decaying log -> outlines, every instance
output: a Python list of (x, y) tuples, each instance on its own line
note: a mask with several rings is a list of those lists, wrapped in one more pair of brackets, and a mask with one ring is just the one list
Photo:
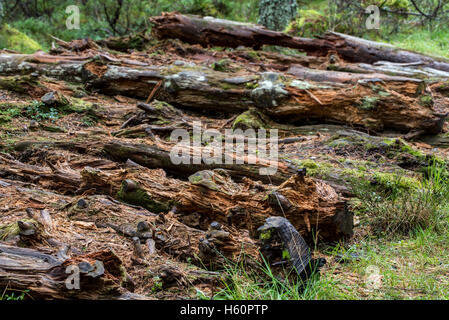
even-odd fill
[(324, 38), (327, 42), (331, 42), (333, 46), (333, 51), (336, 51), (344, 59), (351, 62), (360, 62), (372, 64), (381, 61), (387, 61), (395, 63), (400, 63), (409, 64), (420, 63), (420, 65), (429, 68), (449, 72), (449, 60), (442, 58), (428, 56), (410, 51), (398, 49), (397, 47), (389, 44), (371, 41), (335, 32), (329, 32)]
[(259, 48), (265, 45), (275, 45), (297, 49), (316, 56), (326, 56), (330, 53), (335, 52), (348, 61), (355, 62), (374, 63), (380, 61), (388, 61), (398, 63), (414, 63), (419, 62), (430, 68), (449, 72), (449, 61), (442, 58), (435, 58), (409, 51), (399, 49), (391, 45), (367, 40), (334, 32), (329, 32), (321, 39), (312, 39), (289, 36), (285, 33), (268, 30), (261, 26), (207, 17), (189, 16), (176, 13), (165, 13), (161, 16), (149, 19), (154, 25), (152, 31), (159, 38), (177, 38), (188, 43), (206, 46), (221, 46), (234, 48), (241, 46)]
[[(301, 79), (309, 80), (287, 88), (292, 97), (278, 106), (266, 109), (266, 113), (277, 117), (289, 117), (290, 121), (295, 119), (299, 121), (306, 119), (322, 121), (326, 119), (330, 123), (350, 124), (370, 129), (379, 130), (395, 127), (396, 130), (405, 132), (415, 129), (423, 130), (432, 134), (441, 132), (445, 119), (447, 115), (444, 110), (438, 110), (432, 107), (433, 101), (431, 92), (426, 91), (426, 84), (421, 80), (375, 74), (364, 75), (341, 72), (313, 70), (301, 67), (293, 67), (288, 71)], [(347, 86), (341, 87), (335, 85), (340, 83), (354, 84), (351, 88)]]
[[(119, 258), (112, 251), (104, 251), (88, 254), (63, 261), (53, 256), (32, 249), (22, 248), (0, 244), (0, 287), (17, 290), (29, 290), (29, 295), (34, 299), (118, 299), (127, 291), (121, 287), (121, 283), (124, 278), (124, 269)], [(72, 284), (72, 280), (67, 278), (74, 272), (70, 266), (76, 267), (80, 277), (79, 289), (67, 287), (66, 282)]]
[[(127, 94), (132, 90), (135, 96), (145, 98), (151, 90), (148, 81), (153, 82), (155, 86), (157, 81), (164, 78), (164, 86), (157, 95), (157, 99), (181, 106), (197, 109), (235, 113), (242, 112), (254, 107), (282, 122), (304, 122), (315, 121), (347, 124), (375, 130), (393, 129), (405, 132), (419, 128), (425, 133), (440, 133), (446, 114), (442, 111), (434, 109), (431, 93), (425, 92), (426, 86), (422, 80), (417, 79), (376, 74), (363, 75), (328, 71), (316, 71), (298, 66), (290, 68), (289, 73), (295, 77), (282, 82), (280, 75), (271, 73), (243, 77), (249, 80), (236, 84), (228, 74), (206, 69), (180, 71), (174, 74), (167, 70), (160, 69), (158, 76), (152, 73), (149, 79), (146, 72), (137, 70), (116, 73), (117, 66), (107, 66), (108, 70), (103, 74), (90, 75), (92, 85), (110, 93)], [(248, 89), (247, 83), (254, 83), (255, 78), (259, 80), (255, 89)], [(87, 69), (92, 70), (95, 66), (91, 64)], [(140, 75), (134, 79), (134, 74)], [(143, 88), (142, 84), (148, 87)]]
[[(199, 67), (195, 70), (185, 67), (127, 67), (95, 61), (82, 62), (75, 60), (69, 63), (49, 64), (32, 62), (37, 56), (28, 56), (0, 55), (0, 70), (4, 68), (6, 73), (36, 73), (74, 81), (85, 81), (88, 87), (98, 89), (102, 92), (111, 95), (119, 94), (146, 99), (157, 85), (164, 82), (154, 98), (179, 106), (208, 111), (217, 111), (229, 113), (240, 113), (255, 107), (261, 111), (283, 122), (302, 122), (317, 121), (329, 123), (341, 123), (377, 130), (392, 129), (404, 132), (419, 129), (426, 133), (440, 133), (446, 114), (434, 109), (433, 100), (430, 93), (425, 92), (425, 85), (422, 80), (373, 74), (367, 75), (356, 75), (348, 73), (316, 71), (297, 66), (290, 67), (290, 76), (283, 80), (280, 74), (266, 73), (259, 75), (230, 76), (229, 73), (218, 72), (206, 67)], [(64, 59), (55, 57), (56, 61)]]
[[(231, 226), (237, 230), (249, 230), (252, 236), (267, 217), (274, 215), (285, 215), (299, 231), (307, 235), (315, 229), (323, 240), (335, 240), (352, 234), (352, 215), (346, 208), (345, 201), (326, 183), (296, 174), (294, 170), (278, 168), (278, 174), (269, 178), (265, 175), (265, 180), (282, 183), (279, 187), (260, 184), (246, 177), (258, 172), (258, 166), (242, 166), (236, 165), (227, 171), (221, 169), (209, 170), (220, 166), (186, 165), (179, 167), (171, 163), (168, 152), (149, 146), (129, 145), (115, 142), (105, 146), (105, 150), (124, 160), (131, 156), (134, 161), (153, 168), (163, 168), (172, 173), (187, 177), (191, 174), (188, 182), (166, 177), (163, 169), (152, 170), (142, 167), (131, 167), (125, 170), (102, 170), (85, 167), (80, 173), (80, 182), (71, 186), (63, 185), (69, 193), (85, 190), (110, 196), (153, 213), (175, 211), (180, 220), (202, 230), (207, 230), (209, 224), (215, 221), (227, 226)], [(91, 221), (103, 226), (109, 226), (118, 232), (129, 237), (139, 236), (135, 227), (130, 231), (124, 226), (109, 223), (106, 216), (99, 215), (93, 204), (81, 199), (68, 208), (68, 216), (73, 219), (81, 219), (78, 215), (88, 212), (96, 213), (92, 217), (88, 214), (86, 221)], [(60, 184), (50, 184), (51, 180), (37, 180), (36, 183), (55, 189), (61, 188)], [(23, 177), (27, 167), (18, 167), (16, 162), (15, 175)], [(188, 222), (190, 216), (199, 214), (201, 218), (194, 222)], [(228, 174), (234, 174), (242, 183), (234, 182)], [(33, 167), (36, 172), (43, 172), (45, 168)], [(155, 238), (156, 244), (162, 248), (161, 242)], [(186, 228), (185, 224), (179, 223), (180, 228)], [(171, 251), (176, 250), (174, 245), (169, 247)], [(141, 241), (147, 240), (146, 235)]]
[[(189, 183), (166, 177), (162, 170), (149, 170), (145, 168), (132, 168), (115, 179), (119, 178), (124, 179), (118, 196), (124, 201), (136, 205), (140, 205), (153, 212), (167, 212), (171, 210), (175, 212), (177, 218), (185, 223), (174, 223), (180, 228), (188, 229), (187, 224), (194, 228), (201, 230), (207, 230), (210, 224), (215, 221), (225, 226), (234, 228), (240, 232), (244, 230), (249, 230), (251, 236), (256, 236), (256, 229), (263, 224), (266, 218), (270, 216), (286, 216), (301, 233), (310, 237), (314, 229), (319, 238), (332, 241), (352, 235), (353, 216), (346, 208), (346, 201), (337, 194), (334, 189), (325, 183), (300, 175), (294, 175), (278, 187), (260, 184), (246, 178), (240, 183), (235, 182), (222, 169), (201, 171), (189, 177)], [(97, 179), (113, 185), (111, 190), (116, 190), (122, 181)], [(124, 190), (126, 185), (130, 185), (130, 180), (137, 189), (128, 192)], [(204, 233), (200, 233), (189, 231), (188, 233), (204, 237)], [(237, 248), (237, 236), (232, 247)], [(111, 185), (105, 185), (102, 189), (109, 189)], [(155, 237), (157, 246), (162, 245)], [(174, 250), (173, 246), (168, 246), (169, 250)], [(129, 236), (135, 236), (134, 230)]]
[[(228, 178), (223, 177), (219, 178), (220, 174), (214, 173), (212, 178), (202, 173), (204, 184), (196, 181), (191, 188), (179, 195), (179, 211), (190, 212), (196, 212), (203, 215), (204, 222), (215, 220), (225, 225), (229, 224), (239, 228), (246, 228), (254, 236), (258, 227), (262, 225), (268, 216), (285, 216), (304, 235), (311, 236), (313, 229), (321, 239), (332, 241), (352, 235), (353, 216), (346, 208), (346, 202), (337, 194), (333, 188), (326, 184), (300, 175), (295, 175), (276, 188), (268, 188), (247, 180), (244, 185), (237, 186)], [(199, 180), (197, 175), (193, 180)], [(209, 179), (214, 179), (207, 183)]]
[(177, 38), (185, 42), (193, 44), (200, 44), (204, 46), (221, 46), (235, 48), (242, 46), (252, 47), (257, 49), (265, 45), (276, 45), (300, 49), (306, 49), (310, 51), (319, 51), (325, 48), (330, 49), (332, 47), (323, 40), (317, 40), (301, 38), (293, 38), (281, 32), (272, 31), (258, 25), (208, 17), (189, 16), (176, 13), (164, 13), (162, 16), (149, 18), (153, 25), (152, 31), (159, 39), (168, 38)]
[[(233, 164), (217, 163), (207, 164), (203, 162), (200, 164), (187, 163), (189, 164), (175, 164), (171, 161), (169, 149), (163, 149), (160, 147), (145, 145), (129, 144), (116, 140), (108, 143), (104, 146), (104, 151), (114, 158), (120, 160), (125, 161), (129, 159), (140, 165), (153, 169), (162, 168), (168, 172), (182, 177), (186, 177), (198, 171), (205, 170), (210, 170), (218, 168), (225, 169), (232, 176), (237, 179), (241, 179), (247, 177), (266, 182), (270, 182), (279, 184), (287, 179), (291, 174), (295, 172), (294, 168), (290, 168), (288, 164), (281, 162), (271, 163), (267, 161), (256, 164)], [(261, 174), (260, 169), (270, 167), (270, 165), (277, 165), (277, 172), (269, 178), (265, 175)], [(189, 148), (189, 153), (193, 156), (194, 148)], [(204, 153), (206, 149), (200, 148)]]

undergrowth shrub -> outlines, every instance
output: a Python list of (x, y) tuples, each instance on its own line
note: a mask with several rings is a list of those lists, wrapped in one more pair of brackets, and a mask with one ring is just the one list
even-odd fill
[(425, 229), (430, 228), (437, 231), (447, 227), (448, 221), (448, 211), (449, 189), (446, 166), (434, 161), (427, 169), (426, 174), (414, 187), (404, 189), (401, 176), (393, 180), (388, 184), (373, 184), (370, 182), (358, 180), (353, 181), (353, 192), (361, 201), (359, 205), (359, 210), (367, 215), (370, 224), (376, 233), (387, 235), (402, 234), (407, 234), (420, 228)]

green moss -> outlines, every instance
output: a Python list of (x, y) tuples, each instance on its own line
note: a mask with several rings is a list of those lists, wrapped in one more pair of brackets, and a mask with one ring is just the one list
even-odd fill
[(344, 147), (353, 144), (347, 139), (343, 138), (339, 138), (337, 139), (333, 139), (327, 144), (330, 146), (334, 148), (342, 148)]
[(285, 248), (282, 252), (282, 259), (285, 260), (290, 260), (291, 258), (289, 251), (286, 249)]
[(379, 91), (376, 93), (382, 97), (387, 97), (391, 95), (389, 92), (383, 91)]
[[(11, 239), (18, 235), (19, 235), (20, 229), (17, 222), (1, 226), (0, 227), (0, 241), (3, 241)], [(31, 219), (24, 219), (20, 221), (27, 222), (37, 223), (36, 222), (36, 221)]]
[(168, 103), (161, 101), (155, 100), (151, 105), (158, 110), (162, 111), (163, 110), (168, 109), (173, 112), (177, 112), (177, 111), (173, 106)]
[(237, 89), (240, 87), (237, 85), (225, 82), (220, 82), (219, 85), (221, 89), (226, 90)]
[(229, 69), (230, 65), (230, 61), (227, 59), (223, 59), (218, 61), (217, 61), (213, 63), (211, 67), (216, 71), (225, 72), (231, 71)]
[(307, 159), (308, 160), (305, 160), (301, 161), (301, 165), (306, 168), (311, 170), (319, 168), (319, 166), (315, 161)]
[(163, 288), (163, 283), (160, 277), (156, 276), (157, 277), (153, 277), (153, 285), (151, 289), (152, 292), (155, 293), (161, 291)]
[(81, 121), (85, 126), (90, 127), (94, 126), (98, 121), (98, 120), (96, 116), (86, 115), (81, 118)]
[(394, 173), (374, 172), (373, 178), (378, 184), (378, 186), (384, 189), (397, 190), (397, 189), (406, 190), (412, 190), (421, 185), (419, 180), (415, 178), (410, 177), (400, 174)]
[(364, 171), (361, 171), (357, 168), (345, 168), (347, 169), (343, 169), (340, 173), (344, 181), (349, 181), (353, 179), (365, 179), (367, 176)]
[(193, 175), (189, 176), (189, 181), (193, 184), (199, 184), (203, 179), (204, 178), (200, 175)]
[(164, 212), (168, 212), (173, 204), (171, 201), (165, 202), (161, 202), (154, 199), (144, 190), (139, 187), (135, 190), (130, 192), (124, 192), (124, 184), (122, 184), (121, 188), (117, 194), (117, 198), (122, 201), (126, 203), (143, 207), (152, 212), (157, 213)]
[(431, 95), (421, 95), (419, 101), (420, 99), (420, 104), (424, 106), (431, 107), (433, 104), (433, 99)]
[(311, 36), (315, 35), (322, 34), (328, 30), (329, 26), (328, 18), (324, 15), (317, 11), (312, 9), (303, 9), (299, 11), (298, 18), (292, 22), (286, 27), (285, 32), (286, 32), (292, 35), (305, 36)]
[(35, 87), (42, 87), (42, 86), (37, 79), (32, 77), (28, 75), (22, 75), (18, 76), (10, 76), (0, 77), (0, 88), (10, 91), (25, 94), (29, 92), (30, 88)]
[(364, 110), (372, 110), (376, 108), (379, 100), (379, 98), (374, 96), (375, 97), (365, 97), (361, 100), (363, 101), (357, 106), (361, 109)]
[(390, 159), (400, 160), (405, 157), (410, 157), (410, 156), (420, 162), (424, 161), (426, 159), (426, 155), (420, 151), (413, 148), (402, 139), (390, 138), (385, 138), (352, 134), (337, 134), (329, 140), (328, 145), (334, 148), (339, 149), (355, 148), (368, 151), (379, 153)]
[(406, 153), (418, 158), (425, 158), (425, 156), (421, 151), (413, 149), (412, 147), (403, 140), (401, 139), (397, 139), (397, 141), (400, 141), (401, 147), (400, 151), (403, 153)]
[(260, 234), (259, 236), (260, 240), (267, 240), (271, 239), (272, 236), (271, 231), (270, 229), (266, 230), (263, 230)]
[(23, 33), (14, 28), (13, 28), (6, 24), (0, 27), (0, 49), (6, 48), (12, 50), (18, 51), (24, 53), (33, 53), (39, 50), (42, 50), (42, 47), (35, 41)]
[(253, 60), (258, 61), (260, 60), (260, 56), (259, 55), (256, 51), (252, 50), (247, 51), (248, 54)]
[(370, 84), (370, 88), (376, 93), (380, 96), (382, 97), (386, 97), (391, 95), (390, 93), (384, 90), (382, 86), (378, 85), (376, 85), (372, 84), (371, 86)]
[(331, 172), (334, 168), (331, 164), (323, 161), (322, 162), (318, 162), (313, 160), (308, 159), (300, 160), (292, 159), (294, 160), (289, 160), (291, 161), (297, 166), (301, 168), (306, 168), (307, 170), (307, 174), (311, 176), (317, 176), (324, 177)]
[(263, 128), (267, 128), (267, 125), (263, 118), (263, 117), (258, 111), (254, 110), (249, 110), (239, 115), (234, 121), (232, 125), (232, 130), (239, 129), (245, 130), (248, 129), (255, 129), (255, 130)]
[(253, 81), (251, 82), (247, 82), (245, 85), (246, 88), (251, 90), (257, 88), (259, 84), (258, 83), (258, 82)]

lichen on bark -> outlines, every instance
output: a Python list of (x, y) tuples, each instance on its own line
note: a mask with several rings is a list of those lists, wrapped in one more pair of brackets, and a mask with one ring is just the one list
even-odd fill
[(272, 30), (281, 31), (289, 24), (291, 20), (295, 18), (298, 10), (298, 8), (296, 0), (260, 0), (259, 5), (259, 18), (258, 23)]

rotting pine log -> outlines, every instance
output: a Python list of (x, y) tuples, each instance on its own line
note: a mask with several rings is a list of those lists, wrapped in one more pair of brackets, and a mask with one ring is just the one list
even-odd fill
[[(447, 114), (445, 110), (438, 110), (433, 105), (432, 92), (428, 90), (424, 81), (410, 78), (391, 76), (380, 74), (356, 74), (341, 72), (314, 70), (298, 66), (290, 68), (289, 73), (294, 74), (297, 78), (307, 80), (287, 88), (291, 95), (290, 99), (265, 111), (269, 115), (282, 118), (288, 117), (292, 120), (301, 121), (305, 119), (316, 120), (324, 120), (329, 123), (349, 124), (379, 131), (390, 128), (405, 132), (419, 129), (433, 134), (441, 132)], [(342, 87), (338, 85), (342, 83), (348, 84)]]
[(178, 13), (165, 13), (161, 16), (149, 18), (153, 24), (152, 33), (159, 38), (177, 38), (188, 43), (206, 46), (221, 46), (234, 48), (241, 46), (259, 48), (265, 45), (274, 45), (297, 49), (316, 56), (326, 56), (332, 52), (336, 52), (347, 61), (354, 62), (374, 63), (380, 61), (388, 61), (398, 63), (414, 63), (419, 62), (430, 68), (449, 72), (449, 61), (442, 58), (435, 58), (409, 51), (399, 49), (388, 44), (370, 41), (348, 35), (332, 32), (327, 33), (323, 38), (313, 39), (293, 37), (281, 32), (268, 30), (261, 26), (247, 23), (241, 23), (227, 20), (204, 17), (183, 15)]
[(403, 63), (407, 64), (420, 63), (420, 65), (433, 69), (449, 72), (449, 60), (442, 58), (428, 56), (414, 52), (400, 49), (392, 45), (385, 43), (371, 41), (356, 37), (340, 33), (330, 32), (325, 35), (324, 40), (333, 44), (333, 51), (337, 52), (344, 59), (351, 62), (360, 62), (372, 64), (381, 61), (387, 61), (395, 63)]
[[(165, 218), (172, 222), (163, 221), (167, 226), (174, 224), (180, 231), (195, 228), (197, 232), (189, 232), (192, 237), (187, 243), (198, 245), (199, 238), (207, 236), (204, 231), (209, 229), (209, 225), (215, 221), (221, 223), (231, 235), (229, 244), (223, 247), (221, 243), (217, 242), (221, 251), (226, 251), (226, 256), (238, 254), (239, 232), (247, 229), (252, 237), (256, 236), (256, 231), (269, 216), (286, 216), (299, 231), (310, 239), (313, 231), (321, 239), (332, 241), (344, 238), (352, 235), (353, 215), (346, 209), (346, 200), (338, 195), (332, 187), (321, 181), (299, 175), (294, 175), (278, 187), (261, 184), (245, 178), (241, 183), (234, 182), (227, 172), (219, 169), (199, 171), (189, 177), (189, 182), (168, 178), (162, 170), (149, 170), (145, 168), (133, 168), (119, 176), (109, 176), (109, 179), (97, 179), (104, 182), (103, 190), (111, 187), (116, 190), (122, 181), (134, 181), (137, 188), (127, 195), (123, 183), (119, 195), (125, 201), (131, 201), (135, 205), (140, 205), (154, 212), (173, 211), (176, 221)], [(184, 244), (177, 247), (178, 239), (169, 246), (164, 244), (165, 239), (174, 238), (174, 233), (165, 233), (163, 239), (156, 238), (157, 246), (185, 256), (184, 248), (187, 241), (180, 241)], [(100, 172), (97, 176), (102, 177)]]
[[(120, 259), (110, 250), (92, 253), (76, 257), (63, 261), (54, 256), (43, 253), (33, 249), (23, 248), (0, 244), (0, 287), (15, 290), (29, 290), (28, 295), (35, 299), (118, 299), (127, 292), (120, 284), (125, 277), (123, 273), (125, 272)], [(69, 289), (66, 284), (66, 279), (70, 285), (72, 281), (68, 278), (74, 271), (66, 272), (67, 268), (73, 265), (78, 267), (80, 277), (79, 290), (74, 288)], [(88, 271), (83, 269), (89, 265)]]
[(346, 201), (337, 194), (334, 189), (325, 183), (298, 174), (294, 175), (278, 187), (274, 188), (258, 184), (246, 179), (243, 185), (237, 185), (219, 171), (203, 171), (196, 174), (191, 180), (192, 186), (188, 192), (183, 192), (179, 198), (181, 212), (194, 212), (202, 214), (204, 221), (217, 221), (223, 224), (228, 224), (240, 229), (247, 229), (254, 236), (258, 227), (262, 225), (268, 216), (284, 216), (291, 221), (294, 226), (310, 239), (313, 232), (321, 239), (328, 241), (334, 241), (352, 235), (353, 217), (346, 207)]
[[(185, 178), (198, 171), (205, 170), (210, 170), (220, 168), (225, 169), (234, 178), (240, 180), (245, 177), (263, 181), (267, 183), (273, 183), (278, 184), (284, 181), (295, 172), (295, 169), (286, 163), (278, 161), (272, 163), (268, 160), (264, 161), (262, 160), (255, 164), (237, 164), (215, 163), (207, 164), (202, 161), (200, 164), (186, 163), (174, 164), (170, 157), (170, 150), (163, 149), (162, 146), (154, 146), (139, 144), (130, 144), (117, 140), (106, 143), (103, 150), (112, 157), (118, 160), (125, 161), (129, 159), (145, 167), (155, 169), (162, 168), (168, 172)], [(260, 168), (270, 168), (276, 166), (277, 170), (275, 174), (270, 176), (261, 174)], [(187, 152), (193, 156), (195, 148), (187, 148)], [(200, 151), (205, 152), (205, 147)]]
[[(177, 218), (186, 223), (192, 219), (191, 215), (201, 215), (200, 219), (191, 226), (206, 231), (210, 223), (217, 221), (226, 226), (238, 230), (249, 230), (251, 236), (255, 236), (255, 230), (264, 223), (266, 217), (284, 214), (301, 233), (309, 237), (314, 229), (321, 239), (333, 241), (352, 235), (352, 215), (346, 208), (345, 199), (339, 196), (332, 187), (323, 182), (303, 176), (290, 171), (281, 171), (281, 175), (270, 177), (270, 181), (283, 183), (277, 187), (241, 177), (250, 175), (237, 165), (233, 167), (234, 172), (218, 169), (214, 171), (212, 166), (192, 165), (182, 170), (182, 176), (189, 176), (189, 182), (167, 177), (162, 169), (152, 170), (141, 167), (134, 167), (123, 170), (100, 170), (86, 167), (77, 174), (78, 182), (66, 187), (67, 192), (91, 192), (108, 195), (132, 205), (146, 209), (154, 213), (174, 211)], [(140, 162), (144, 165), (167, 169), (169, 173), (179, 173), (182, 169), (171, 163), (168, 153), (159, 149), (115, 143), (106, 147), (109, 152), (117, 152), (123, 159), (137, 155), (133, 161)], [(73, 209), (69, 209), (69, 216), (78, 219), (95, 219), (91, 222), (108, 221), (107, 214), (104, 218), (98, 214), (82, 218), (78, 215), (94, 210), (93, 205), (89, 204), (89, 210), (85, 212), (75, 202)], [(56, 177), (43, 173), (51, 170), (34, 166), (32, 173), (39, 172), (40, 175), (45, 175), (46, 179), (36, 180), (37, 184), (54, 189), (62, 188), (58, 182), (51, 184), (51, 179)], [(5, 162), (5, 166), (0, 166), (0, 172), (5, 167), (12, 166), (14, 171), (9, 172), (17, 177), (27, 177), (30, 172), (28, 166), (21, 166), (16, 163)], [(235, 254), (230, 248), (238, 249), (238, 232), (231, 232), (233, 240), (225, 246), (229, 255)], [(170, 234), (166, 234), (163, 239), (155, 242), (162, 249), (165, 239), (169, 239)], [(169, 248), (181, 254), (184, 247), (178, 248), (174, 242)], [(242, 182), (234, 182), (229, 174), (235, 174)], [(220, 249), (223, 244), (216, 242)], [(258, 170), (257, 165), (251, 169)], [(192, 239), (191, 244), (197, 243)], [(187, 228), (180, 225), (179, 228)]]
[(251, 47), (258, 49), (265, 45), (275, 45), (300, 49), (304, 49), (317, 52), (326, 48), (331, 50), (331, 45), (323, 40), (318, 40), (302, 38), (294, 38), (283, 33), (269, 30), (261, 26), (249, 23), (244, 23), (215, 18), (183, 15), (178, 13), (163, 13), (163, 16), (151, 17), (150, 21), (153, 25), (152, 31), (155, 36), (161, 39), (168, 38), (177, 38), (185, 42), (192, 44), (200, 44), (204, 46), (221, 46), (235, 48), (242, 46)]
[[(316, 121), (345, 124), (376, 130), (392, 129), (405, 132), (417, 129), (433, 134), (441, 131), (446, 115), (443, 111), (434, 109), (431, 92), (426, 92), (426, 86), (423, 80), (379, 74), (370, 74), (366, 75), (327, 71), (316, 71), (298, 66), (290, 68), (289, 73), (294, 76), (284, 81), (279, 74), (270, 73), (242, 77), (234, 76), (202, 67), (195, 71), (164, 68), (149, 73), (116, 66), (107, 66), (104, 73), (96, 73), (96, 66), (92, 63), (86, 65), (85, 69), (91, 71), (90, 84), (108, 94), (128, 94), (132, 92), (136, 97), (144, 98), (151, 92), (150, 83), (154, 86), (163, 78), (164, 85), (156, 95), (157, 99), (177, 105), (196, 109), (237, 113), (254, 107), (282, 122), (303, 122)], [(255, 83), (255, 76), (259, 83), (252, 89), (247, 84)]]
[[(152, 93), (155, 87), (163, 83), (154, 95), (156, 99), (170, 103), (174, 105), (207, 111), (217, 111), (231, 113), (240, 113), (254, 107), (282, 122), (292, 122), (305, 123), (311, 121), (345, 124), (376, 130), (391, 129), (405, 132), (418, 129), (425, 133), (440, 133), (446, 114), (434, 108), (432, 96), (422, 80), (373, 74), (364, 75), (329, 71), (317, 71), (298, 66), (291, 67), (288, 75), (272, 73), (254, 74), (232, 74), (221, 72), (202, 66), (195, 68), (174, 66), (150, 67), (137, 66), (129, 67), (98, 60), (80, 60), (64, 57), (36, 55), (0, 55), (0, 67), (6, 74), (35, 73), (73, 81), (84, 81), (88, 87), (98, 89), (103, 93), (111, 95), (119, 94), (145, 99)], [(52, 57), (54, 63), (45, 62)]]
[[(227, 171), (219, 169), (213, 170), (202, 170), (190, 176), (188, 182), (167, 177), (161, 169), (155, 170), (139, 167), (133, 167), (120, 174), (116, 174), (97, 172), (92, 178), (96, 178), (96, 187), (102, 190), (112, 189), (122, 201), (142, 206), (153, 212), (164, 212), (173, 211), (178, 221), (176, 225), (180, 228), (189, 229), (178, 222), (181, 221), (199, 230), (207, 230), (210, 223), (216, 221), (229, 228), (233, 239), (229, 245), (238, 251), (238, 233), (231, 230), (249, 230), (251, 236), (255, 236), (256, 229), (270, 216), (286, 216), (298, 230), (310, 238), (313, 230), (322, 239), (332, 241), (352, 235), (353, 215), (346, 209), (346, 200), (337, 194), (333, 188), (324, 182), (298, 174), (294, 174), (278, 187), (264, 184), (245, 178), (241, 182), (237, 183), (229, 176)], [(133, 185), (132, 191), (127, 191), (126, 185)], [(191, 239), (192, 245), (197, 240)], [(156, 239), (157, 244), (162, 246), (160, 242)], [(231, 254), (231, 248), (227, 252)]]
[[(352, 214), (345, 209), (345, 200), (336, 194), (333, 188), (323, 182), (308, 178), (303, 180), (289, 177), (297, 175), (290, 169), (268, 179), (278, 183), (288, 180), (278, 187), (261, 184), (245, 178), (239, 183), (235, 183), (227, 174), (234, 174), (239, 178), (249, 175), (244, 166), (235, 165), (233, 171), (211, 170), (213, 166), (193, 165), (189, 167), (179, 168), (170, 162), (168, 153), (148, 147), (118, 144), (105, 146), (109, 152), (123, 152), (120, 156), (124, 158), (135, 156), (133, 161), (142, 162), (143, 165), (166, 169), (170, 173), (179, 174), (181, 169), (183, 177), (198, 171), (201, 172), (190, 177), (190, 183), (166, 177), (162, 170), (150, 170), (140, 167), (129, 168), (125, 171), (103, 171), (86, 167), (76, 176), (81, 176), (82, 181), (72, 185), (71, 190), (67, 185), (66, 190), (72, 193), (82, 190), (89, 190), (115, 197), (125, 202), (145, 208), (152, 212), (167, 212), (176, 206), (176, 213), (183, 216), (195, 213), (204, 216), (196, 227), (205, 230), (208, 224), (214, 221), (240, 229), (248, 229), (253, 233), (263, 222), (266, 217), (273, 215), (285, 215), (299, 231), (309, 234), (314, 228), (324, 240), (335, 240), (350, 235), (352, 231)], [(52, 185), (49, 180), (36, 180), (39, 184), (53, 189), (61, 187), (58, 182)], [(123, 181), (135, 181), (139, 189), (131, 191), (124, 187)], [(21, 170), (28, 172), (26, 166), (19, 167), (15, 163), (13, 172), (18, 176), (25, 177)], [(39, 171), (32, 172), (45, 172), (44, 167)], [(51, 175), (46, 175), (47, 179), (51, 179)]]

